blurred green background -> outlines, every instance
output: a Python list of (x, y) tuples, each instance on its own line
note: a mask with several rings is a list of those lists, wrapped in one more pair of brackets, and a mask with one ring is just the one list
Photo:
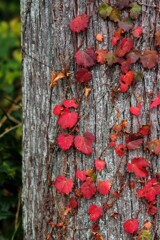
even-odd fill
[(21, 150), (21, 139), (22, 135), (21, 118), (21, 62), (20, 39), (20, 2), (17, 0), (1, 0), (0, 3), (0, 240), (22, 240), (23, 238), (22, 232), (21, 201), (21, 165), (22, 161)]

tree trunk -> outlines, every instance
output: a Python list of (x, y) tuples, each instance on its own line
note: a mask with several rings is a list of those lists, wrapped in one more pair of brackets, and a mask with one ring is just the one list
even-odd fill
[[(56, 176), (61, 175), (75, 179), (75, 169), (81, 170), (93, 168), (94, 160), (99, 157), (105, 160), (107, 167), (102, 172), (97, 174), (98, 179), (107, 179), (115, 182), (112, 191), (120, 188), (121, 182), (125, 185), (120, 198), (116, 200), (112, 208), (108, 209), (99, 223), (100, 230), (98, 231), (104, 239), (113, 240), (117, 239), (124, 240), (134, 238), (124, 232), (123, 223), (129, 218), (139, 218), (139, 229), (142, 229), (145, 220), (151, 221), (153, 239), (160, 239), (160, 231), (158, 227), (159, 213), (154, 217), (149, 216), (142, 200), (137, 200), (137, 190), (141, 185), (137, 184), (135, 189), (129, 189), (129, 181), (135, 180), (135, 176), (127, 174), (126, 163), (134, 157), (145, 157), (150, 160), (152, 156), (140, 149), (133, 151), (129, 151), (126, 157), (122, 159), (116, 155), (112, 147), (103, 152), (109, 141), (109, 135), (112, 131), (113, 125), (120, 123), (122, 119), (126, 119), (129, 124), (127, 130), (136, 133), (141, 125), (151, 122), (151, 133), (147, 141), (158, 137), (160, 115), (156, 109), (151, 112), (149, 121), (148, 114), (150, 99), (150, 91), (156, 96), (159, 90), (160, 76), (157, 67), (150, 71), (144, 71), (138, 64), (137, 69), (143, 72), (145, 78), (125, 94), (116, 94), (113, 102), (113, 90), (118, 89), (120, 72), (118, 66), (111, 68), (105, 64), (92, 69), (93, 77), (89, 85), (92, 89), (88, 101), (83, 98), (80, 115), (79, 130), (81, 134), (87, 131), (92, 132), (96, 137), (93, 154), (89, 157), (72, 149), (65, 153), (54, 144), (58, 132), (57, 119), (52, 113), (54, 106), (61, 103), (65, 99), (73, 97), (77, 98), (84, 88), (79, 85), (74, 84), (74, 75), (76, 68), (74, 57), (77, 46), (81, 45), (84, 35), (83, 50), (91, 45), (95, 48), (101, 48), (112, 49), (111, 41), (115, 28), (115, 23), (101, 19), (97, 12), (97, 8), (102, 1), (60, 0), (21, 0), (22, 38), (23, 66), (23, 190), (23, 217), (24, 239), (29, 240), (59, 239), (70, 240), (93, 239), (92, 226), (88, 216), (88, 205), (95, 203), (100, 206), (105, 203), (107, 199), (112, 200), (112, 193), (106, 197), (96, 196), (89, 200), (82, 199), (78, 200), (79, 205), (75, 213), (64, 216), (65, 207), (69, 197), (60, 195), (52, 185)], [(159, 0), (141, 0), (142, 12), (139, 22), (143, 29), (143, 39), (140, 43), (142, 49), (152, 49), (154, 45), (154, 34), (159, 23)], [(87, 33), (73, 34), (69, 28), (69, 22), (76, 16), (83, 13), (91, 16)], [(53, 89), (50, 89), (51, 71), (59, 72), (64, 68), (71, 72), (70, 83), (68, 79), (61, 79)], [(137, 118), (130, 115), (129, 108), (136, 105), (136, 98), (140, 99), (143, 104), (141, 117)], [(151, 165), (153, 169), (151, 176), (155, 176), (160, 166), (157, 157), (153, 155)], [(100, 32), (104, 37), (104, 43), (98, 47), (94, 37)], [(52, 224), (63, 223), (61, 228)], [(110, 5), (114, 5), (116, 1), (110, 0)]]

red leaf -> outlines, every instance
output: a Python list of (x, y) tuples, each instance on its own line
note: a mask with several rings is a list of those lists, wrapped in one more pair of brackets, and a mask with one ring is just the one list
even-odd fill
[(69, 206), (73, 208), (76, 208), (78, 205), (77, 200), (73, 197), (71, 197), (69, 201)]
[(95, 163), (95, 166), (96, 170), (100, 171), (104, 169), (102, 168), (104, 168), (106, 164), (104, 160), (98, 159), (96, 159), (94, 165)]
[(63, 129), (71, 128), (75, 126), (78, 120), (78, 114), (74, 112), (65, 112), (59, 117), (58, 121), (58, 125)]
[(152, 141), (147, 144), (148, 146), (148, 150), (149, 148), (151, 155), (153, 153), (157, 155), (159, 155), (160, 153), (160, 141), (157, 139), (153, 139)]
[(94, 196), (96, 192), (96, 186), (90, 181), (88, 180), (82, 184), (80, 188), (80, 189), (82, 193), (84, 198), (85, 197), (86, 199), (90, 199), (93, 195)]
[(84, 31), (86, 27), (87, 28), (88, 28), (89, 18), (85, 15), (87, 14), (83, 14), (81, 15), (80, 15), (75, 18), (71, 21), (69, 26), (70, 28), (73, 32), (77, 32)]
[(72, 98), (72, 99), (69, 100), (69, 99), (63, 101), (62, 104), (64, 107), (69, 108), (78, 108), (78, 104), (75, 103), (76, 99), (75, 101), (75, 98)]
[(159, 104), (160, 106), (160, 94), (158, 94), (157, 97), (152, 100), (152, 104), (150, 104), (150, 108), (153, 109), (151, 108), (156, 108)]
[(95, 52), (97, 55), (96, 59), (98, 63), (103, 64), (107, 61), (106, 54), (107, 56), (108, 51), (104, 49), (99, 49), (101, 50), (98, 50)]
[(118, 46), (116, 50), (116, 55), (119, 57), (123, 57), (126, 53), (131, 52), (129, 51), (133, 48), (134, 44), (133, 40), (130, 38), (123, 38), (121, 42)]
[(96, 221), (103, 215), (103, 208), (100, 206), (95, 205), (97, 204), (93, 204), (89, 206), (88, 213), (91, 221), (95, 222)]
[(129, 109), (132, 114), (136, 116), (139, 116), (140, 114), (141, 106), (142, 108), (141, 104), (137, 104), (137, 106), (135, 107), (130, 107), (130, 109)]
[(158, 56), (157, 51), (153, 50), (147, 50), (143, 51), (140, 57), (140, 61), (142, 64), (144, 68), (151, 69), (157, 65), (158, 61)]
[(142, 34), (142, 28), (143, 27), (139, 26), (137, 28), (132, 31), (132, 35), (136, 38), (140, 38)]
[(140, 134), (144, 136), (148, 135), (150, 132), (150, 125), (141, 125), (143, 126), (139, 129), (138, 134)]
[(132, 71), (130, 71), (125, 74), (127, 75), (120, 75), (120, 86), (121, 92), (126, 92), (133, 81), (134, 79), (134, 75)]
[(133, 219), (130, 219), (125, 222), (124, 222), (123, 226), (125, 231), (128, 233), (132, 234), (136, 231), (137, 231), (139, 223), (137, 219), (135, 218), (131, 218)]
[(119, 63), (121, 64), (121, 71), (125, 73), (126, 73), (130, 70), (131, 66), (130, 62), (125, 60), (120, 59)]
[(134, 150), (140, 147), (141, 144), (142, 146), (143, 140), (143, 136), (137, 133), (133, 133), (135, 134), (131, 134), (127, 137), (126, 138), (127, 148), (130, 150)]
[(73, 183), (72, 179), (67, 179), (63, 176), (57, 176), (55, 180), (55, 181), (54, 185), (58, 192), (60, 192), (62, 194), (67, 194), (67, 195), (71, 192), (73, 187)]
[(57, 138), (57, 143), (61, 149), (65, 151), (69, 149), (73, 144), (73, 136), (68, 134), (66, 135), (62, 133), (63, 134), (60, 134)]
[(116, 45), (118, 40), (120, 40), (116, 37), (112, 37), (112, 46), (115, 46)]
[(146, 200), (150, 201), (154, 201), (156, 196), (159, 195), (160, 195), (160, 184), (157, 180), (156, 178), (153, 178), (149, 180), (148, 181), (144, 187), (144, 188), (138, 190), (138, 197), (141, 198), (146, 198)]
[(151, 215), (155, 215), (156, 214), (158, 210), (156, 206), (154, 206), (152, 202), (146, 205), (147, 212)]
[(98, 181), (97, 188), (98, 192), (103, 195), (105, 195), (109, 193), (111, 187), (111, 183), (107, 180), (101, 181), (102, 180)]
[(84, 66), (85, 68), (89, 67), (93, 67), (91, 66), (95, 65), (96, 61), (96, 55), (93, 49), (93, 47), (90, 47), (90, 48), (84, 51), (79, 51), (75, 54), (76, 62), (78, 65), (79, 66)]
[(74, 140), (74, 144), (78, 151), (79, 151), (85, 154), (89, 155), (93, 152), (92, 145), (92, 144), (95, 139), (94, 135), (92, 133), (88, 132), (87, 132), (82, 135), (84, 136), (77, 135), (79, 136), (76, 136)]
[(60, 115), (63, 110), (63, 106), (61, 105), (56, 105), (54, 108), (53, 113), (58, 116)]
[(115, 151), (118, 156), (124, 156), (124, 155), (126, 148), (123, 144), (119, 144), (116, 148), (115, 146)]
[(147, 177), (148, 175), (148, 173), (145, 168), (148, 166), (149, 166), (149, 164), (147, 160), (143, 158), (133, 158), (132, 161), (132, 163), (128, 163), (127, 165), (128, 169), (128, 172), (132, 172), (135, 173), (136, 177)]
[(81, 83), (85, 82), (85, 83), (89, 82), (92, 78), (92, 72), (88, 71), (88, 69), (82, 68), (78, 70), (75, 76), (76, 80)]
[(76, 172), (76, 178), (80, 179), (83, 183), (86, 179), (86, 171), (78, 170)]

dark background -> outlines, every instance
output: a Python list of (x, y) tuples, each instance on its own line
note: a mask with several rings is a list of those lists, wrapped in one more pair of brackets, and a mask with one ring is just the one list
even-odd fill
[(20, 2), (17, 0), (1, 0), (0, 3), (0, 240), (23, 240), (22, 229), (21, 192), (22, 181), (21, 183), (21, 165), (22, 161), (21, 150), (22, 129), (21, 124), (21, 61), (20, 38)]

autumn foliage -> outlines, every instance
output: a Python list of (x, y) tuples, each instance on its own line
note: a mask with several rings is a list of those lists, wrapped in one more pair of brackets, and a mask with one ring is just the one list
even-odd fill
[[(129, 0), (119, 0), (115, 7), (103, 2), (99, 5), (98, 10), (99, 15), (106, 21), (106, 19), (113, 22), (117, 28), (114, 32), (111, 41), (113, 48), (112, 50), (99, 46), (103, 43), (104, 37), (101, 33), (97, 33), (94, 39), (98, 42), (97, 49), (90, 45), (84, 49), (78, 49), (74, 54), (76, 69), (73, 77), (75, 85), (79, 84), (83, 90), (90, 89), (89, 84), (93, 79), (92, 68), (97, 64), (101, 65), (105, 64), (109, 68), (119, 67), (119, 77), (116, 90), (111, 90), (117, 94), (122, 94), (123, 96), (131, 94), (135, 95), (134, 90), (137, 83), (143, 79), (143, 75), (133, 67), (136, 63), (147, 71), (157, 67), (159, 58), (157, 50), (152, 50), (148, 49), (144, 50), (137, 49), (137, 39), (143, 37), (143, 30), (141, 26), (134, 27), (134, 21), (141, 15), (141, 7), (137, 2), (129, 3)], [(150, 123), (143, 125), (138, 121), (139, 130), (132, 132), (127, 130), (129, 119), (124, 119), (112, 127), (109, 137), (110, 142), (105, 149), (113, 151), (119, 161), (123, 161), (127, 158), (125, 173), (122, 175), (132, 176), (133, 181), (128, 184), (131, 190), (135, 190), (134, 194), (139, 200), (143, 199), (146, 205), (147, 212), (151, 215), (155, 215), (157, 211), (156, 204), (156, 198), (160, 193), (160, 184), (156, 177), (151, 175), (151, 165), (150, 157), (146, 158), (140, 156), (130, 159), (129, 153), (141, 149), (151, 155), (155, 156), (160, 154), (160, 142), (157, 138), (148, 140), (150, 132), (152, 127)], [(125, 188), (127, 183), (122, 182), (118, 189), (114, 190), (115, 184), (112, 179), (101, 179), (100, 176), (101, 171), (106, 171), (107, 165), (108, 164), (98, 156), (93, 162), (93, 168), (89, 169), (76, 169), (74, 181), (64, 176), (57, 176), (53, 185), (60, 194), (67, 195), (73, 192), (69, 202), (69, 206), (74, 209), (78, 206), (78, 203), (82, 197), (87, 200), (95, 199), (95, 195), (99, 194), (103, 197), (110, 195), (114, 197), (113, 202), (121, 197), (121, 193)], [(81, 99), (66, 99), (54, 107), (53, 113), (57, 118), (57, 123), (60, 129), (57, 138), (56, 143), (60, 150), (67, 152), (72, 150), (91, 157), (94, 151), (95, 137), (89, 130), (83, 133), (79, 128)], [(74, 35), (82, 32), (86, 32), (89, 25), (89, 17), (84, 13), (71, 20), (69, 26)], [(106, 214), (106, 210), (112, 208), (112, 204), (106, 202), (100, 205), (91, 204), (88, 209), (88, 213), (89, 217), (92, 222), (98, 222), (101, 217)], [(124, 231), (129, 234), (137, 234), (139, 240), (142, 235), (149, 234), (143, 229), (138, 232), (139, 222), (138, 217), (130, 219), (126, 219), (123, 225)], [(134, 96), (136, 100), (136, 104), (131, 105), (127, 112), (134, 118), (140, 118), (143, 111), (143, 102), (141, 98), (138, 99)], [(160, 105), (160, 94), (158, 94), (150, 100), (150, 111), (152, 111)], [(160, 35), (158, 30), (155, 36), (155, 46), (160, 46)], [(124, 9), (128, 10), (128, 17), (122, 18), (122, 12)], [(139, 181), (143, 186), (137, 189), (136, 183)], [(85, 101), (88, 101), (88, 94)], [(118, 215), (113, 214), (114, 218)]]

